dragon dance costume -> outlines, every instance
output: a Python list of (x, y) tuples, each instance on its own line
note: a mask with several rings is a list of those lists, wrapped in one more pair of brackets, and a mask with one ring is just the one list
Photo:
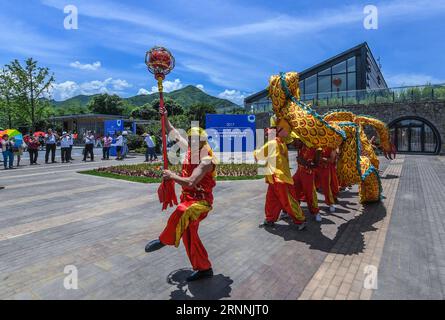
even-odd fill
[(315, 179), (316, 167), (315, 163), (317, 150), (314, 148), (310, 148), (304, 145), (298, 150), (298, 158), (301, 158), (305, 163), (298, 162), (298, 168), (296, 172), (293, 177), (294, 185), (297, 197), (300, 201), (305, 201), (311, 214), (315, 215), (319, 212), (317, 195), (315, 183)]
[(321, 158), (318, 167), (314, 170), (316, 170), (316, 186), (321, 189), (325, 198), (325, 202), (328, 206), (332, 206), (336, 203), (336, 199), (338, 194), (338, 181), (336, 172), (335, 161), (332, 157), (334, 151), (330, 148), (323, 148), (321, 154)]
[(323, 117), (314, 111), (311, 107), (300, 100), (299, 75), (295, 71), (272, 76), (269, 81), (269, 96), (272, 102), (273, 110), (277, 118), (287, 121), (291, 129), (308, 148), (323, 148), (339, 149), (339, 154), (337, 166), (337, 173), (339, 185), (346, 185), (359, 184), (360, 203), (380, 201), (382, 192), (378, 170), (378, 159), (369, 140), (364, 132), (363, 127), (369, 125), (375, 128), (380, 140), (380, 145), (385, 156), (391, 160), (396, 148), (390, 141), (389, 129), (383, 122), (368, 116), (358, 116), (350, 112), (340, 111), (330, 112)]
[[(214, 165), (213, 170), (207, 173), (195, 188), (182, 187), (182, 192), (180, 198), (180, 203), (176, 209), (171, 215), (164, 230), (160, 235), (159, 239), (163, 244), (178, 247), (181, 238), (192, 266), (194, 270), (207, 270), (211, 268), (211, 264), (208, 258), (208, 254), (199, 237), (198, 232), (199, 225), (202, 220), (206, 218), (208, 213), (212, 210), (213, 198), (213, 189), (216, 184), (216, 166)], [(189, 147), (183, 163), (182, 170), (182, 177), (190, 177), (199, 164), (193, 164), (191, 160), (191, 151)], [(212, 152), (208, 144), (204, 147), (209, 149), (208, 154), (208, 158), (214, 159)]]
[(265, 206), (265, 215), (267, 223), (273, 223), (278, 220), (281, 210), (285, 211), (291, 218), (295, 224), (301, 225), (306, 220), (297, 199), (289, 166), (288, 149), (286, 144), (279, 136), (274, 139), (270, 140), (262, 147), (254, 152), (255, 160), (266, 160), (266, 169), (265, 180), (268, 185)]

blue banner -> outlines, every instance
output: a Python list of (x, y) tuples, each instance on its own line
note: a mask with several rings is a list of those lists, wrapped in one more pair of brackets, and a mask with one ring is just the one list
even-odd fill
[(208, 136), (209, 143), (214, 151), (221, 152), (251, 152), (255, 150), (256, 144), (256, 119), (254, 114), (246, 115), (212, 114), (206, 114), (206, 129)]
[[(116, 134), (119, 132), (123, 133), (122, 132), (124, 128), (124, 121), (119, 119), (120, 120), (108, 120), (104, 121), (104, 133), (105, 135), (109, 134), (113, 139), (113, 145), (116, 141)], [(117, 154), (115, 145), (110, 148), (110, 155), (112, 156), (116, 156)]]

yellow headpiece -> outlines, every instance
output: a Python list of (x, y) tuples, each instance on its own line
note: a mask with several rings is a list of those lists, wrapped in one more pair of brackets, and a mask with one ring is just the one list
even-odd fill
[(277, 126), (284, 129), (289, 133), (291, 132), (291, 128), (289, 123), (284, 119), (278, 119), (275, 115), (270, 118), (270, 127), (272, 128), (276, 128)]
[(203, 128), (199, 127), (191, 127), (187, 132), (187, 134), (189, 137), (194, 136), (199, 136), (201, 138), (207, 139), (207, 134), (205, 130)]

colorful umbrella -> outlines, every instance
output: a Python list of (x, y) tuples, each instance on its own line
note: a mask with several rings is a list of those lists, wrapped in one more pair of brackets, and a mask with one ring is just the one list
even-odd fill
[(21, 134), (18, 130), (14, 129), (8, 129), (0, 132), (0, 137), (2, 137), (6, 134), (10, 137), (15, 137), (19, 135), (21, 135)]
[(37, 132), (36, 132), (32, 135), (35, 137), (40, 137), (40, 136), (44, 137), (46, 135), (45, 132), (39, 131)]

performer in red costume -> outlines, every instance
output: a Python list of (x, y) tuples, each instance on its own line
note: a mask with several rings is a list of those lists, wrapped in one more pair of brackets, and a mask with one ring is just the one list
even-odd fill
[(306, 202), (308, 206), (310, 213), (314, 215), (317, 222), (321, 222), (322, 219), (319, 213), (318, 202), (315, 183), (315, 170), (318, 166), (321, 153), (321, 149), (310, 148), (305, 145), (299, 140), (296, 140), (295, 145), (298, 151), (298, 155), (297, 159), (298, 167), (297, 171), (293, 177), (294, 185), (298, 199)]
[(288, 149), (285, 141), (289, 139), (290, 131), (290, 127), (285, 120), (278, 121), (275, 117), (271, 117), (271, 129), (276, 129), (276, 137), (270, 140), (262, 147), (254, 152), (255, 161), (262, 160), (266, 160), (266, 172), (265, 177), (268, 188), (266, 196), (264, 226), (273, 226), (278, 219), (281, 211), (285, 211), (291, 218), (296, 225), (298, 225), (298, 230), (303, 230), (305, 227), (305, 218), (298, 201), (296, 197), (295, 191), (289, 165)]
[(216, 162), (211, 149), (207, 141), (207, 136), (203, 128), (193, 127), (187, 132), (189, 141), (183, 138), (165, 116), (167, 132), (173, 132), (176, 140), (181, 146), (181, 148), (187, 148), (187, 153), (184, 160), (182, 170), (182, 174), (178, 175), (168, 170), (164, 170), (163, 179), (171, 179), (182, 186), (182, 193), (180, 199), (180, 203), (176, 209), (171, 215), (164, 230), (161, 234), (158, 239), (150, 241), (145, 248), (145, 252), (151, 252), (159, 249), (167, 245), (173, 245), (178, 248), (181, 237), (194, 271), (187, 279), (187, 281), (194, 281), (203, 278), (213, 276), (213, 270), (206, 251), (198, 235), (198, 228), (201, 221), (206, 218), (208, 213), (212, 210), (213, 199), (213, 195), (212, 191), (215, 185), (216, 169)]
[[(318, 168), (316, 168), (316, 177), (321, 188), (325, 198), (325, 202), (329, 207), (331, 213), (335, 212), (335, 208), (336, 196), (338, 192), (338, 187), (336, 192), (335, 187), (335, 183), (334, 179), (337, 180), (335, 171), (336, 151), (330, 148), (326, 148), (321, 151), (321, 156)], [(336, 184), (338, 185), (338, 180)]]

